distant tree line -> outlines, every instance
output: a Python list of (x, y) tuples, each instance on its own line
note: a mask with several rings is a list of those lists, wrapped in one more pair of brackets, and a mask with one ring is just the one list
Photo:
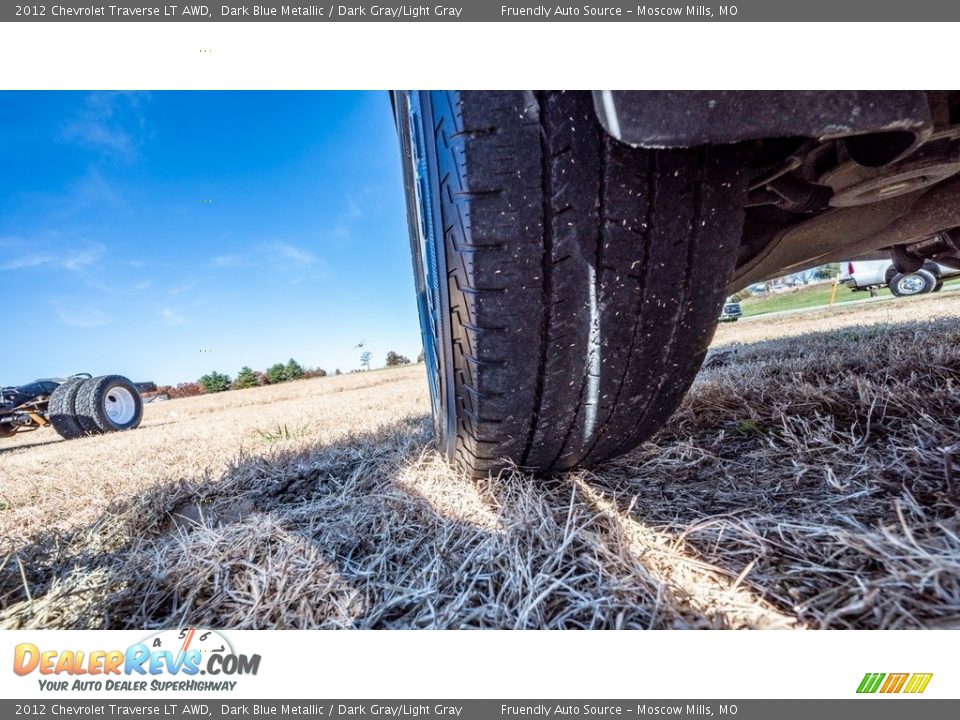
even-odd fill
[(273, 385), (293, 380), (322, 377), (328, 376), (323, 368), (306, 368), (292, 358), (288, 362), (275, 364), (263, 371), (254, 370), (247, 366), (242, 367), (233, 379), (223, 372), (213, 371), (204, 375), (195, 382), (187, 382), (174, 385), (158, 386), (157, 392), (168, 396), (173, 399), (198, 395), (250, 388), (266, 385)]
[[(166, 395), (172, 399), (277, 384), (293, 380), (324, 377), (329, 374), (322, 368), (306, 368), (292, 358), (287, 363), (277, 363), (262, 371), (252, 369), (248, 366), (242, 367), (232, 379), (230, 375), (217, 371), (213, 371), (192, 382), (158, 386), (157, 393)], [(412, 363), (409, 358), (394, 351), (388, 351), (385, 362), (386, 367), (396, 367)], [(372, 353), (364, 352), (361, 356), (361, 366), (369, 370)], [(416, 362), (423, 362), (423, 354), (421, 350)], [(333, 374), (342, 375), (341, 371), (337, 369)]]

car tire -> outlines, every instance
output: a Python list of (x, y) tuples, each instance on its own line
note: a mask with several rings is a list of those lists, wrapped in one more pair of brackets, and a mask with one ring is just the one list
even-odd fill
[(944, 281), (940, 278), (938, 278), (937, 277), (935, 286), (933, 288), (932, 292), (938, 292), (942, 290), (944, 285)]
[(924, 269), (920, 269), (912, 273), (898, 273), (893, 276), (889, 283), (890, 290), (893, 295), (899, 297), (906, 297), (920, 295), (934, 291), (937, 283), (937, 278), (930, 272)]
[(91, 434), (98, 434), (132, 429), (138, 427), (142, 419), (143, 407), (142, 399), (133, 383), (125, 377), (114, 375), (98, 377), (85, 381), (78, 391), (75, 404), (78, 419), (84, 431)]
[(695, 376), (717, 324), (739, 248), (746, 180), (736, 147), (656, 151), (631, 147), (610, 138), (596, 120), (589, 92), (408, 92), (394, 95), (402, 151), (414, 270), (436, 435), (444, 456), (473, 478), (513, 466), (543, 473), (596, 463), (630, 450), (655, 432), (676, 408)]
[(59, 385), (51, 394), (48, 404), (48, 418), (55, 431), (63, 438), (67, 440), (80, 438), (86, 434), (76, 412), (76, 398), (79, 391), (86, 380), (80, 379), (72, 379)]

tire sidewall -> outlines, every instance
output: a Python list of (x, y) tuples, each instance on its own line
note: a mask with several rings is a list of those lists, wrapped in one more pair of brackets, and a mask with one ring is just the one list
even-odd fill
[(427, 373), (435, 437), (447, 459), (453, 461), (456, 444), (456, 409), (453, 389), (451, 335), (449, 327), (449, 291), (446, 285), (446, 259), (443, 242), (442, 231), (438, 232), (437, 201), (439, 190), (436, 154), (428, 128), (432, 126), (431, 105), (427, 92), (403, 91), (395, 95), (395, 108), (402, 153), (412, 259), (425, 363)]
[[(889, 285), (892, 293), (898, 297), (911, 297), (932, 292), (936, 285), (936, 278), (928, 271), (922, 269), (912, 273), (897, 274), (892, 278)], [(913, 289), (909, 287), (904, 287), (905, 284), (914, 284), (919, 281), (921, 283), (918, 289)]]
[[(78, 392), (76, 402), (77, 417), (84, 430), (92, 435), (133, 429), (139, 426), (142, 418), (143, 404), (138, 391), (131, 381), (121, 376), (102, 376), (85, 381)], [(134, 415), (128, 422), (120, 424), (113, 421), (106, 412), (106, 399), (113, 388), (122, 388), (132, 394), (134, 405)]]

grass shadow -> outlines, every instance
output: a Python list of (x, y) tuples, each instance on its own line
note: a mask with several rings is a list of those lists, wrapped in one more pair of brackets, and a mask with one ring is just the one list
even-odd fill
[[(514, 472), (472, 483), (450, 470), (432, 447), (428, 419), (418, 416), (323, 446), (295, 437), (272, 443), (259, 454), (239, 456), (219, 477), (183, 478), (115, 504), (92, 523), (65, 533), (42, 533), (26, 543), (3, 544), (7, 560), (0, 572), (0, 624), (7, 628), (58, 627), (154, 628), (187, 625), (232, 628), (700, 628), (779, 627), (856, 628), (953, 627), (960, 621), (960, 507), (943, 481), (936, 448), (960, 435), (960, 333), (954, 321), (867, 329), (737, 347), (707, 368), (662, 434), (636, 451), (596, 469), (538, 479)], [(837, 352), (837, 345), (850, 340), (858, 352)]]
[(326, 446), (272, 447), (268, 454), (239, 458), (220, 478), (171, 482), (113, 506), (90, 525), (63, 534), (47, 533), (14, 550), (0, 573), (0, 624), (8, 628), (154, 628), (189, 625), (223, 628), (532, 628), (693, 627), (720, 626), (648, 568), (649, 557), (635, 551), (620, 519), (598, 509), (577, 483), (577, 474), (540, 480), (516, 474), (473, 483), (452, 472), (432, 448), (427, 419), (420, 417)]

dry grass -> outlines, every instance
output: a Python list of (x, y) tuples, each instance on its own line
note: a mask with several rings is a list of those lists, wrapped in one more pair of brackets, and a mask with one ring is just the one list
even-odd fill
[[(0, 623), (5, 627), (155, 627), (187, 624), (237, 628), (347, 627), (388, 628), (522, 627), (527, 628), (907, 628), (960, 626), (960, 489), (945, 486), (942, 447), (960, 439), (960, 299), (926, 298), (724, 326), (692, 392), (662, 434), (633, 453), (598, 469), (539, 480), (517, 474), (471, 483), (449, 471), (431, 446), (422, 368), (377, 372), (151, 405), (140, 431), (63, 443), (44, 430), (0, 447), (0, 535)], [(830, 333), (797, 336), (823, 327)]]

